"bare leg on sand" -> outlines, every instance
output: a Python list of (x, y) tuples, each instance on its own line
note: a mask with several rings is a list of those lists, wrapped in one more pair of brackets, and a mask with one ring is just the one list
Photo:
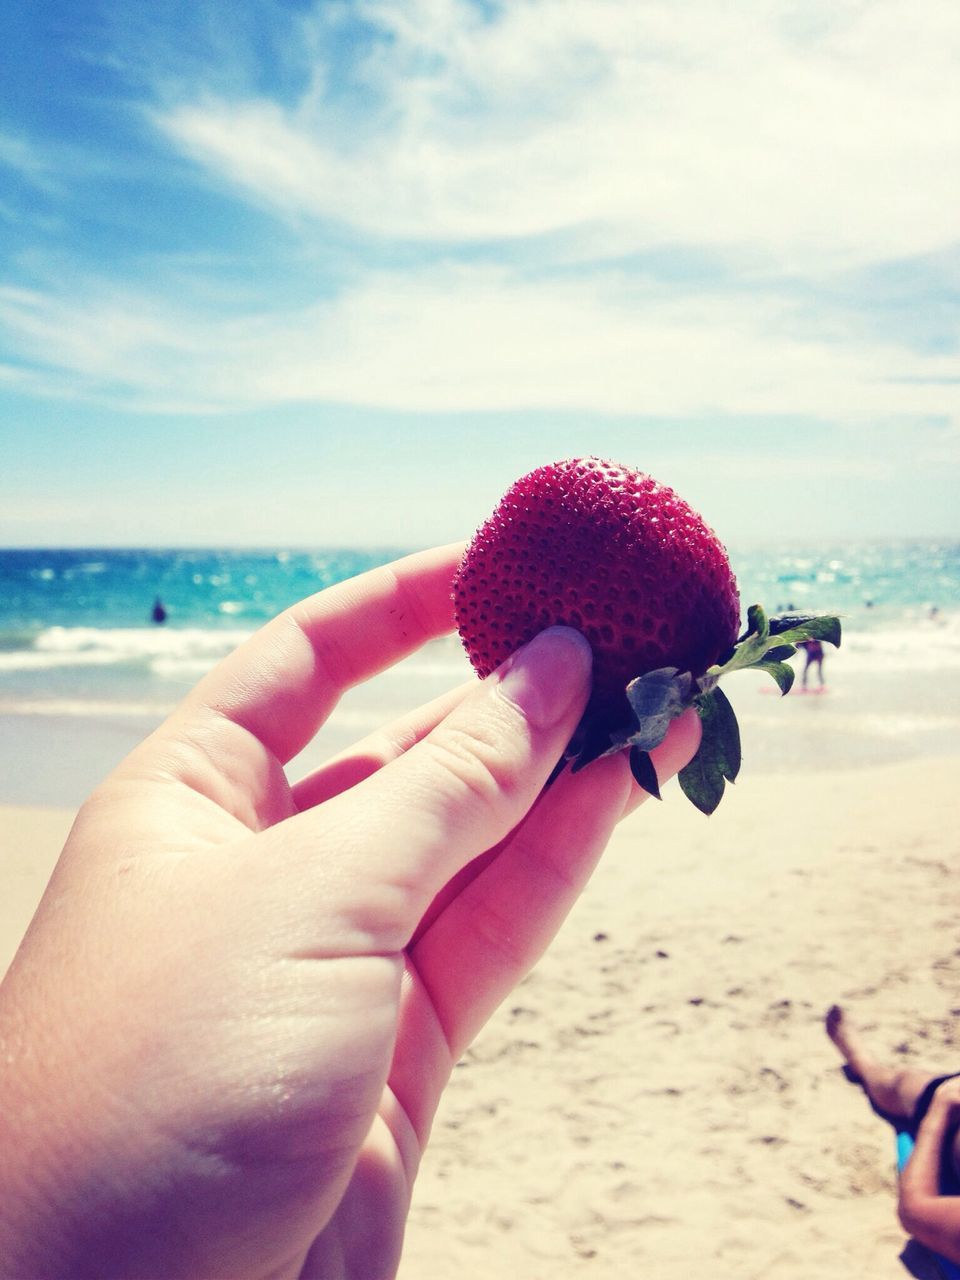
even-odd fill
[(851, 1071), (863, 1086), (875, 1108), (889, 1116), (907, 1118), (911, 1116), (920, 1094), (937, 1073), (921, 1068), (889, 1065), (875, 1059), (866, 1049), (858, 1031), (851, 1026), (850, 1019), (839, 1006), (833, 1005), (827, 1013), (825, 1023), (827, 1034), (840, 1052)]

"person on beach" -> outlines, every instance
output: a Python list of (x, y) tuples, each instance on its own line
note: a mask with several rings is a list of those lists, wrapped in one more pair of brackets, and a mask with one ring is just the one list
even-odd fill
[(899, 1178), (898, 1215), (905, 1230), (921, 1243), (952, 1262), (960, 1264), (960, 1073), (937, 1074), (919, 1067), (887, 1064), (873, 1056), (841, 1007), (833, 1005), (826, 1015), (826, 1032), (841, 1053), (852, 1077), (862, 1085), (872, 1105), (883, 1117), (908, 1130), (915, 1140), (914, 1150)]
[[(451, 582), (462, 548), (454, 546), (414, 555), (324, 591), (281, 614), (205, 677), (167, 721), (129, 755), (82, 806), (41, 905), (0, 990), (0, 1272), (15, 1277), (332, 1277), (383, 1280), (396, 1272), (415, 1174), (444, 1085), (465, 1047), (549, 943), (586, 881), (617, 821), (644, 799), (623, 756), (606, 758), (543, 789), (583, 712), (590, 686), (591, 649), (580, 633), (559, 627), (544, 631), (483, 682), (472, 681), (365, 740), (291, 787), (283, 768), (310, 741), (343, 692), (452, 628)], [(687, 711), (652, 755), (661, 780), (681, 769), (699, 745), (699, 717)]]
[(805, 690), (808, 685), (808, 678), (811, 667), (816, 667), (820, 689), (824, 687), (823, 666), (824, 651), (821, 641), (814, 639), (799, 642), (797, 647), (804, 651), (805, 662), (802, 674), (802, 686)]

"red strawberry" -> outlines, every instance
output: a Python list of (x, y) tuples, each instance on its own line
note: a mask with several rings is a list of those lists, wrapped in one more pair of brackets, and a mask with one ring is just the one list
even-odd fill
[(469, 544), (453, 587), (458, 628), (469, 658), (480, 676), (488, 675), (511, 653), (545, 627), (560, 624), (576, 627), (589, 638), (594, 654), (594, 688), (585, 716), (567, 754), (577, 769), (603, 754), (631, 747), (631, 763), (641, 785), (657, 794), (656, 776), (646, 754), (663, 738), (672, 718), (689, 705), (697, 705), (704, 723), (704, 747), (681, 777), (681, 786), (708, 813), (718, 804), (725, 778), (733, 779), (739, 766), (739, 739), (730, 704), (715, 686), (720, 673), (750, 665), (762, 665), (784, 686), (794, 672), (782, 661), (807, 634), (840, 642), (836, 619), (766, 620), (760, 609), (750, 610), (750, 628), (738, 646), (739, 596), (724, 547), (698, 514), (672, 490), (620, 464), (590, 458), (567, 460), (544, 466), (515, 482)]
[(736, 643), (740, 619), (739, 595), (723, 546), (697, 513), (672, 491), (647, 476), (619, 465), (591, 458), (567, 460), (541, 467), (514, 483), (472, 541), (456, 579), (455, 596), (459, 632), (474, 668), (483, 677), (544, 627), (562, 623), (586, 634), (595, 653), (594, 688), (589, 710), (616, 729), (631, 721), (625, 690), (632, 677), (669, 665), (700, 675)]

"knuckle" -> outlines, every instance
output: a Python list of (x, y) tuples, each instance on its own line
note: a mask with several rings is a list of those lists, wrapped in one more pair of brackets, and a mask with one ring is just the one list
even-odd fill
[(515, 792), (515, 780), (494, 727), (490, 725), (475, 725), (469, 729), (448, 722), (442, 729), (425, 740), (424, 744), (432, 754), (434, 762), (461, 795), (469, 800), (472, 806), (484, 809), (494, 809)]

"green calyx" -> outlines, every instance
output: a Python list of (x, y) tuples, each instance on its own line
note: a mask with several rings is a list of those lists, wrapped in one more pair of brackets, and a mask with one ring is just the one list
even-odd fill
[(649, 753), (664, 739), (672, 720), (693, 705), (701, 719), (702, 739), (697, 754), (679, 774), (680, 786), (687, 798), (702, 812), (709, 815), (716, 809), (723, 795), (726, 781), (735, 782), (741, 763), (739, 727), (732, 706), (718, 685), (722, 678), (736, 671), (755, 669), (768, 673), (785, 696), (791, 689), (796, 673), (786, 660), (796, 654), (798, 645), (809, 640), (825, 641), (839, 647), (841, 639), (840, 619), (834, 616), (785, 616), (768, 619), (759, 604), (749, 608), (747, 628), (726, 657), (697, 677), (674, 668), (662, 668), (639, 676), (626, 685), (626, 693), (635, 722), (623, 730), (614, 731), (581, 723), (565, 755), (575, 773), (598, 758), (628, 749), (634, 779), (650, 794), (660, 799), (657, 776)]

